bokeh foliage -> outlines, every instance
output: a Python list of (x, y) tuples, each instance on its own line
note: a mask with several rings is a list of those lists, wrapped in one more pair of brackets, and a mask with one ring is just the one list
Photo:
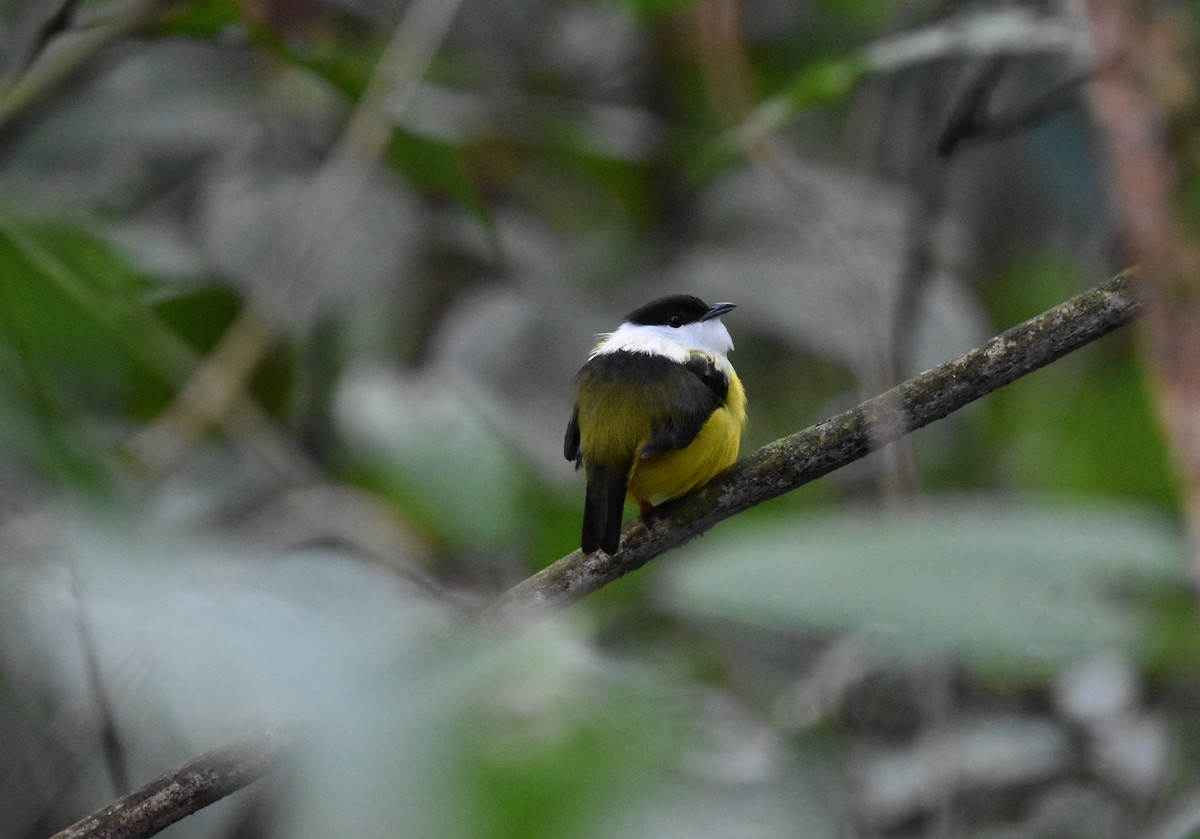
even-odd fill
[[(1048, 307), (1120, 268), (1102, 158), (1079, 98), (1020, 132), (935, 159), (930, 147), (957, 93), (988, 53), (969, 46), (922, 54), (920, 35), (1016, 27), (995, 102), (1012, 109), (1075, 71), (1070, 21), (1039, 7), (853, 3), (593, 2), (463, 4), (402, 107), (386, 113), (387, 139), (362, 178), (329, 179), (333, 158), (393, 42), (428, 5), (380, 0), (203, 0), (163, 5), (0, 124), (0, 696), (0, 812), (11, 836), (43, 836), (114, 797), (108, 725), (137, 784), (219, 740), (281, 716), (304, 733), (305, 754), (254, 801), (230, 800), (171, 830), (177, 835), (668, 836), (1134, 836), (1196, 784), (1200, 754), (1171, 744), (1194, 728), (1196, 620), (1184, 579), (1175, 484), (1132, 334), (1117, 334), (822, 482), (754, 510), (527, 634), (470, 627), (465, 611), (577, 546), (583, 481), (560, 455), (574, 372), (598, 334), (646, 299), (675, 290), (738, 302), (728, 320), (751, 403), (750, 448), (800, 428)], [(121, 22), (132, 3), (110, 0), (73, 5), (65, 31), (51, 26), (61, 2), (0, 5), (0, 96), (11, 98), (43, 68), (71, 64), (73, 38)], [(241, 387), (255, 410), (227, 410), (167, 461), (146, 461), (146, 431), (180, 436), (170, 417), (200, 367), (248, 317), (270, 340)], [(889, 369), (898, 300), (919, 295), (904, 369)], [(344, 196), (306, 228), (316, 183)], [(304, 240), (321, 244), (286, 277), (275, 270)]]

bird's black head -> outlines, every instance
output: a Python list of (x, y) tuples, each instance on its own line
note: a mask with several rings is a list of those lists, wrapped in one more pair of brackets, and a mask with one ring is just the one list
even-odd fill
[(720, 303), (710, 306), (700, 299), (691, 295), (672, 295), (654, 300), (631, 312), (624, 318), (624, 322), (641, 325), (664, 325), (672, 327), (678, 327), (718, 317), (735, 307), (730, 303)]

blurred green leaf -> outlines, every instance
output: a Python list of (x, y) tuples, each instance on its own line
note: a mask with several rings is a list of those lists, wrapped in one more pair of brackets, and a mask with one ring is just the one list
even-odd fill
[[(1134, 348), (1135, 335), (1124, 331), (997, 392), (976, 407), (981, 438), (966, 439), (946, 465), (959, 481), (1002, 485), (1029, 491), (1067, 492), (1142, 499), (1172, 510), (1178, 503), (1177, 486), (1169, 453), (1153, 408), (1150, 387)], [(1053, 256), (1033, 256), (1017, 261), (1001, 280), (986, 287), (989, 309), (997, 323), (1016, 323), (1077, 292), (1084, 281), (1076, 268)]]
[[(244, 302), (235, 291), (225, 286), (213, 285), (186, 289), (155, 300), (150, 310), (171, 332), (195, 351), (195, 364), (204, 355), (211, 351), (242, 309)], [(281, 413), (289, 403), (295, 382), (293, 353), (289, 345), (278, 341), (265, 355), (249, 381), (249, 390), (259, 405), (275, 416)], [(135, 416), (150, 417), (163, 409), (176, 392), (179, 381), (169, 382), (145, 368), (140, 368), (130, 400), (130, 410)]]
[(391, 826), (403, 825), (405, 835), (437, 837), (581, 837), (618, 835), (612, 824), (628, 821), (628, 813), (651, 814), (662, 791), (680, 771), (682, 752), (697, 737), (697, 720), (678, 715), (678, 686), (666, 679), (642, 679), (635, 669), (601, 660), (579, 642), (577, 627), (559, 623), (515, 635), (491, 632), (445, 633), (436, 638), (407, 638), (389, 669), (362, 671), (357, 654), (332, 663), (353, 691), (355, 714), (338, 713), (345, 689), (330, 692), (334, 703), (311, 748), (305, 750), (303, 785), (289, 789), (288, 811), (298, 823), (291, 836), (387, 835)]
[(181, 341), (149, 312), (141, 300), (154, 283), (129, 267), (106, 243), (89, 233), (63, 225), (27, 224), (8, 217), (0, 218), (0, 258), (11, 280), (5, 285), (6, 325), (14, 336), (22, 336), (32, 356), (49, 376), (63, 375), (69, 388), (89, 390), (93, 384), (106, 390), (124, 381), (131, 361), (142, 365), (168, 380), (181, 381), (190, 372), (195, 358)]
[(147, 337), (137, 322), (136, 299), (150, 284), (122, 263), (103, 244), (86, 233), (61, 225), (28, 226), (0, 217), (0, 364), (3, 380), (9, 385), (0, 392), (0, 418), (6, 431), (3, 442), (10, 455), (75, 486), (96, 486), (103, 471), (80, 430), (80, 419), (93, 411), (108, 412), (127, 398), (140, 351), (154, 352), (153, 345), (136, 346), (139, 337)]
[(494, 229), (486, 203), (472, 181), (458, 151), (449, 145), (437, 142), (400, 129), (394, 129), (388, 153), (393, 163), (408, 180), (419, 189), (439, 197), (449, 197), (466, 210), (490, 231)]
[(221, 34), (230, 27), (243, 23), (240, 6), (237, 0), (199, 0), (194, 2), (171, 4), (164, 15), (160, 16), (148, 30), (153, 34), (159, 35), (212, 38)]
[[(21, 340), (47, 382), (60, 381), (62, 387), (90, 393), (93, 386), (101, 389), (110, 405), (113, 390), (127, 394), (148, 379), (171, 388), (182, 385), (232, 321), (242, 305), (239, 295), (219, 285), (187, 290), (148, 303), (156, 283), (130, 267), (106, 242), (87, 232), (61, 225), (31, 225), (0, 217), (0, 265), (11, 279), (0, 302), (7, 305), (0, 326), (13, 339)], [(290, 388), (290, 360), (285, 349), (273, 350), (254, 378), (255, 393), (269, 407), (280, 408)]]
[(852, 26), (861, 34), (863, 30), (870, 31), (877, 31), (884, 28), (895, 11), (893, 7), (886, 3), (880, 3), (875, 0), (818, 0), (817, 5), (822, 13), (822, 21), (829, 25), (826, 21), (843, 22)]
[(757, 119), (764, 119), (769, 126), (772, 117), (787, 121), (808, 108), (841, 103), (854, 91), (871, 69), (865, 59), (853, 57), (849, 58), (839, 56), (816, 60), (801, 69), (780, 92), (769, 98), (761, 107), (761, 117), (752, 117), (748, 122), (751, 127), (757, 125)]
[[(738, 517), (685, 553), (600, 591), (560, 621), (515, 634), (453, 625), (461, 616), (340, 543), (414, 565), (432, 562), (479, 597), (519, 566), (552, 560), (578, 545), (584, 481), (554, 454), (535, 471), (526, 452), (556, 446), (572, 377), (592, 334), (644, 299), (673, 290), (746, 297), (734, 333), (754, 415), (747, 450), (863, 397), (880, 334), (871, 314), (885, 309), (916, 230), (909, 219), (922, 135), (971, 69), (968, 51), (1003, 20), (980, 8), (949, 16), (864, 1), (742, 4), (737, 27), (758, 109), (736, 130), (718, 123), (695, 17), (723, 10), (688, 0), (479, 5), (465, 8), (422, 79), (419, 101), (393, 128), (380, 176), (356, 194), (311, 275), (316, 296), (281, 308), (308, 351), (298, 363), (283, 347), (260, 366), (251, 387), (270, 410), (300, 396), (284, 441), (321, 454), (316, 487), (296, 490), (237, 447), (203, 445), (149, 491), (107, 465), (137, 418), (159, 412), (242, 309), (229, 288), (161, 285), (137, 264), (203, 283), (215, 266), (248, 289), (296, 208), (294, 185), (310, 182), (368, 83), (404, 3), (203, 0), (162, 5), (151, 22), (26, 116), (2, 172), (11, 204), (0, 217), (0, 499), (40, 520), (7, 528), (2, 574), (0, 708), (33, 697), (46, 715), (0, 714), (0, 735), (33, 730), (51, 757), (62, 750), (51, 721), (96, 704), (78, 664), (82, 615), (133, 766), (166, 766), (265, 717), (297, 719), (313, 741), (278, 778), (283, 804), (262, 811), (270, 832), (291, 837), (839, 836), (956, 830), (966, 837), (1068, 835), (1023, 827), (1018, 811), (1044, 811), (1081, 781), (1093, 801), (1119, 801), (1126, 827), (1195, 779), (1197, 614), (1172, 526), (1090, 499), (1135, 496), (1178, 511), (1171, 470), (1129, 334), (1064, 359), (913, 439), (924, 485), (1070, 492), (1080, 503), (935, 503), (919, 515), (812, 514), (877, 485), (870, 460)], [(927, 241), (931, 280), (921, 332), (949, 354), (974, 342), (977, 293), (1000, 329), (1076, 292), (1111, 254), (1111, 227), (1095, 197), (1106, 175), (1086, 120), (1075, 114), (958, 159)], [(875, 825), (859, 783), (881, 752), (925, 754), (994, 709), (1031, 715), (1033, 740), (1062, 739), (1055, 664), (1103, 649), (1127, 656), (1128, 697), (1105, 726), (1091, 724), (1060, 777), (961, 793), (952, 773), (901, 761), (895, 771), (920, 807), (897, 825)], [(153, 514), (127, 518), (105, 497), (109, 535), (44, 502), (42, 472), (79, 482), (116, 475)], [(1133, 725), (1181, 742), (1161, 786), (1130, 791), (1103, 764), (1146, 760), (1108, 741)], [(47, 823), (111, 790), (73, 775), (38, 784), (12, 774), (5, 799), (34, 801), (29, 819)], [(1007, 57), (997, 110), (1059, 78), (1064, 37)], [(770, 132), (802, 162), (807, 183), (768, 183), (744, 149)], [(682, 612), (750, 627), (710, 636), (656, 601), (666, 573), (668, 602)], [(1072, 260), (1008, 266), (1035, 226), (1039, 242)], [(0, 40), (20, 47), (27, 5), (12, 2)], [(889, 644), (896, 657), (844, 656), (861, 639)], [(381, 491), (358, 507), (337, 484), (348, 479)], [(1062, 25), (1054, 15), (1021, 15), (1019, 34)], [(293, 554), (246, 553), (246, 541), (306, 546)], [(979, 672), (1033, 674), (995, 692)], [(91, 0), (77, 23), (107, 25), (104, 0)], [(688, 181), (692, 160), (725, 177)], [(74, 738), (86, 765), (99, 762), (87, 738)], [(407, 540), (409, 528), (429, 538), (436, 557)], [(111, 230), (136, 262), (92, 231)], [(481, 306), (498, 289), (508, 307)], [(1200, 215), (1196, 189), (1183, 211)], [(871, 73), (882, 83), (856, 98)]]
[(60, 228), (21, 229), (5, 224), (0, 225), (0, 269), (5, 279), (0, 295), (3, 312), (2, 328), (7, 339), (20, 345), (28, 363), (38, 369), (39, 375), (69, 374), (78, 386), (86, 388), (101, 381), (114, 378), (127, 359), (106, 328), (109, 317), (116, 318), (121, 299), (134, 295), (141, 283), (121, 266), (106, 262), (106, 254), (87, 236)]
[(1147, 600), (1154, 619), (1154, 631), (1147, 664), (1148, 669), (1161, 678), (1193, 680), (1200, 676), (1200, 615), (1197, 610), (1194, 592), (1184, 585), (1156, 587), (1148, 593)]
[[(14, 385), (0, 396), (9, 431), (6, 441), (26, 458), (54, 473), (93, 482), (100, 459), (80, 433), (81, 421), (102, 417), (107, 421), (151, 415), (165, 405), (228, 326), (241, 304), (233, 292), (215, 287), (191, 291), (147, 305), (156, 283), (132, 268), (106, 242), (88, 232), (62, 224), (31, 224), (7, 216), (0, 219), (0, 345), (0, 369)], [(251, 387), (266, 407), (279, 410), (291, 393), (291, 360), (286, 348), (275, 348), (256, 372)]]
[(783, 128), (806, 110), (845, 102), (871, 70), (869, 63), (862, 56), (852, 55), (848, 57), (821, 58), (812, 61), (798, 71), (780, 90), (763, 101), (734, 129), (703, 150), (690, 167), (692, 176), (699, 181), (708, 178), (737, 156), (743, 148), (750, 147), (770, 134)]
[(335, 414), (349, 445), (353, 467), (362, 480), (391, 499), (402, 510), (406, 519), (432, 536), (459, 549), (494, 549), (519, 542), (526, 534), (525, 522), (531, 514), (525, 502), (529, 492), (529, 473), (513, 447), (473, 401), (451, 381), (380, 375), (362, 375), (343, 388), (336, 400)]
[(697, 4), (699, 0), (620, 0), (621, 5), (628, 7), (634, 13), (646, 19), (653, 19), (657, 17), (675, 14), (688, 10)]
[(667, 597), (684, 610), (770, 628), (868, 632), (892, 648), (920, 655), (953, 653), (986, 667), (1007, 671), (1071, 661), (1091, 652), (1114, 649), (1143, 654), (1148, 639), (1146, 622), (1129, 595), (1129, 588), (1178, 578), (1184, 551), (1178, 536), (1164, 523), (1125, 507), (1015, 504), (998, 501), (932, 504), (921, 512), (880, 517), (844, 514), (729, 529), (691, 552), (687, 560), (671, 567)]
[[(685, 726), (663, 714), (663, 685), (633, 685), (626, 672), (620, 681), (591, 678), (564, 680), (573, 668), (557, 672), (567, 661), (552, 666), (540, 665), (533, 677), (518, 678), (509, 668), (497, 668), (494, 677), (485, 680), (487, 699), (464, 721), (460, 731), (465, 759), (460, 780), (470, 792), (480, 834), (498, 838), (592, 836), (613, 817), (614, 801), (642, 801), (662, 783), (664, 772), (676, 771)], [(528, 648), (524, 655), (545, 656), (546, 649)]]
[(259, 45), (286, 63), (305, 70), (327, 81), (350, 100), (355, 101), (360, 97), (371, 77), (372, 72), (382, 52), (383, 44), (374, 40), (352, 43), (333, 37), (320, 38), (313, 42), (306, 43), (306, 48), (302, 50), (286, 41), (268, 28), (259, 26), (254, 29), (253, 34)]

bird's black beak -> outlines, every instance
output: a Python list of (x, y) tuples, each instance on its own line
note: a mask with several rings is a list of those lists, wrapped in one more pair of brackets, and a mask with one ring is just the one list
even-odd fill
[(729, 302), (722, 302), (711, 305), (701, 319), (703, 321), (710, 320), (721, 316), (736, 308), (736, 304)]

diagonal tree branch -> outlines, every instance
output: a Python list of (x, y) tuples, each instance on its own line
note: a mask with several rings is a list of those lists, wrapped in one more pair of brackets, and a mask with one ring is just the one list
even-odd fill
[(269, 774), (282, 763), (289, 743), (286, 735), (277, 727), (252, 737), (214, 749), (163, 775), (54, 835), (51, 839), (143, 839), (154, 835), (172, 824)]
[(484, 609), (485, 617), (506, 619), (558, 610), (712, 528), (718, 523), (749, 508), (790, 491), (862, 457), (1079, 348), (1138, 317), (1142, 305), (1126, 272), (994, 337), (991, 341), (830, 419), (765, 446), (698, 491), (657, 508), (647, 519), (637, 519), (626, 527), (619, 555), (571, 553), (501, 595)]

